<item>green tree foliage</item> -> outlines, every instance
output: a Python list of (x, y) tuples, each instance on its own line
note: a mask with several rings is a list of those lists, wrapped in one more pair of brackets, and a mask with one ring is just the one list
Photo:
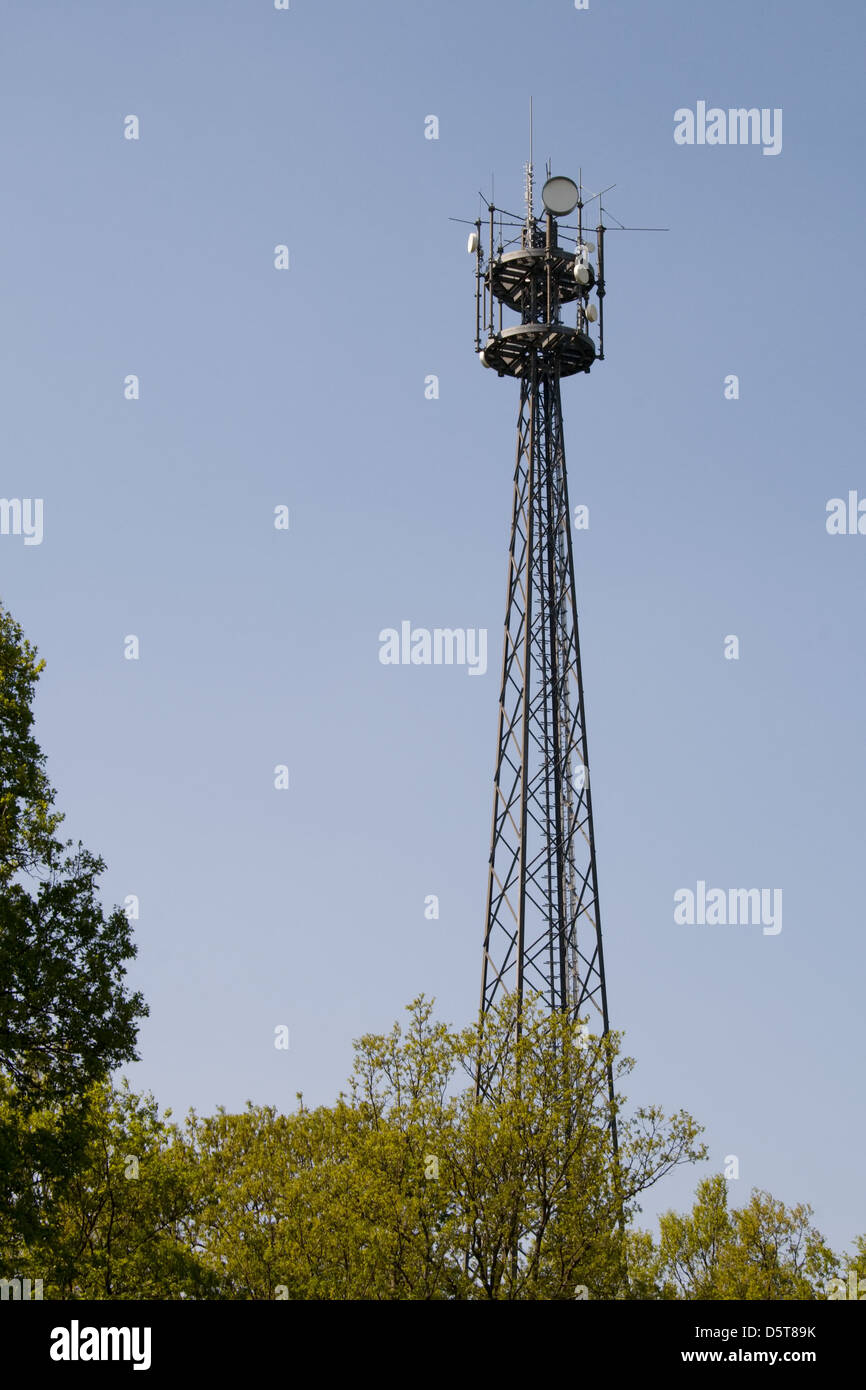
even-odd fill
[(5, 887), (15, 873), (27, 869), (34, 870), (53, 859), (56, 846), (54, 834), (63, 817), (51, 809), (55, 794), (46, 777), (43, 756), (32, 734), (33, 717), (32, 708), (36, 684), (44, 665), (11, 616), (0, 605), (0, 767), (0, 886)]
[[(332, 1106), (281, 1115), (272, 1107), (250, 1107), (241, 1115), (190, 1116), (182, 1131), (165, 1123), (151, 1100), (97, 1086), (89, 1094), (90, 1137), (82, 1162), (53, 1201), (51, 1229), (24, 1247), (21, 1267), (43, 1277), (49, 1297), (422, 1300), (564, 1299), (626, 1296), (622, 1228), (640, 1192), (678, 1163), (700, 1156), (696, 1124), (683, 1114), (667, 1120), (655, 1109), (620, 1117), (620, 1157), (612, 1155), (608, 1123), (607, 1063), (623, 1076), (632, 1063), (617, 1057), (615, 1038), (602, 1045), (564, 1018), (530, 1005), (518, 1040), (506, 1008), (486, 1026), (480, 1049), (476, 1030), (454, 1031), (434, 1020), (430, 1003), (420, 998), (409, 1008), (409, 1027), (360, 1039), (349, 1091)], [(473, 1080), (478, 1062), (490, 1082), (483, 1101), (476, 1101)]]
[[(633, 1064), (618, 1054), (618, 1041), (586, 1038), (566, 1019), (530, 1005), (518, 1040), (506, 1008), (487, 1024), (479, 1052), (487, 1094), (477, 1102), (473, 1084), (480, 1046), (476, 1030), (452, 1030), (436, 1020), (423, 997), (410, 1005), (408, 1027), (359, 1039), (349, 1089), (334, 1105), (280, 1114), (274, 1107), (249, 1105), (242, 1114), (191, 1115), (179, 1128), (160, 1115), (152, 1099), (98, 1084), (89, 1093), (90, 1136), (82, 1163), (53, 1201), (51, 1227), (25, 1246), (17, 1273), (44, 1278), (46, 1295), (67, 1298), (171, 1298), (235, 1300), (410, 1300), (739, 1299), (767, 1301), (825, 1298), (839, 1265), (802, 1205), (789, 1208), (766, 1193), (754, 1191), (743, 1208), (728, 1209), (728, 1185), (720, 1175), (700, 1182), (692, 1212), (661, 1217), (658, 1240), (632, 1227), (641, 1194), (678, 1164), (705, 1157), (694, 1121), (682, 1113), (667, 1118), (654, 1107), (629, 1116), (618, 1095), (619, 1153), (614, 1159), (608, 1127), (607, 1063), (621, 1080)], [(866, 1241), (860, 1239), (847, 1267), (863, 1263)]]
[(718, 1174), (699, 1183), (695, 1205), (687, 1216), (669, 1212), (661, 1217), (658, 1246), (643, 1232), (632, 1236), (631, 1263), (634, 1279), (648, 1296), (693, 1300), (812, 1300), (826, 1297), (828, 1283), (838, 1262), (819, 1231), (811, 1224), (812, 1208), (802, 1203), (790, 1208), (764, 1191), (754, 1190), (746, 1207), (728, 1210), (728, 1186), (724, 1177)]
[(195, 1217), (203, 1201), (201, 1174), (167, 1115), (160, 1117), (154, 1098), (136, 1096), (125, 1083), (116, 1089), (104, 1083), (94, 1085), (88, 1095), (88, 1139), (74, 1174), (61, 1185), (53, 1205), (50, 1229), (43, 1230), (19, 1252), (19, 1267), (43, 1278), (44, 1298), (113, 1300), (199, 1298), (219, 1297), (219, 1284), (198, 1256), (194, 1243)]
[(853, 1252), (846, 1258), (846, 1272), (854, 1271), (859, 1279), (866, 1281), (866, 1235), (862, 1235), (856, 1238)]
[(187, 1136), (211, 1197), (201, 1212), (195, 1241), (210, 1269), (222, 1274), (226, 1296), (239, 1298), (346, 1299), (564, 1299), (626, 1296), (622, 1229), (640, 1194), (674, 1166), (703, 1156), (696, 1123), (682, 1113), (667, 1119), (657, 1108), (619, 1117), (620, 1151), (614, 1160), (608, 1125), (607, 1063), (624, 1076), (633, 1063), (616, 1057), (617, 1041), (584, 1038), (576, 1024), (533, 1005), (526, 1008), (519, 1040), (507, 1005), (486, 1027), (480, 1044), (480, 1069), (490, 1082), (483, 1100), (477, 1103), (471, 1078), (479, 1061), (477, 1030), (453, 1031), (433, 1019), (431, 1003), (419, 998), (409, 1007), (410, 1026), (359, 1040), (349, 1096), (341, 1096), (336, 1106), (282, 1116), (271, 1109), (250, 1107), (244, 1115), (190, 1120)]
[(130, 994), (124, 983), (127, 962), (136, 954), (127, 917), (118, 907), (106, 917), (97, 899), (97, 881), (105, 864), (82, 847), (55, 837), (62, 816), (53, 809), (55, 794), (45, 774), (45, 760), (32, 734), (35, 687), (44, 664), (11, 616), (0, 606), (0, 1256), (7, 1255), (17, 1237), (33, 1235), (51, 1187), (73, 1168), (85, 1138), (85, 1092), (122, 1062), (134, 1058), (138, 1019), (148, 1012), (139, 993)]

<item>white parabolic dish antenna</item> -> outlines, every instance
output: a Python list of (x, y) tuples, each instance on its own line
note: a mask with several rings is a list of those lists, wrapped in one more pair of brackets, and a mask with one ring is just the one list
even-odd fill
[(579, 191), (577, 185), (572, 179), (562, 176), (555, 176), (548, 179), (545, 183), (542, 190), (542, 199), (545, 209), (554, 216), (565, 216), (572, 212), (579, 200)]

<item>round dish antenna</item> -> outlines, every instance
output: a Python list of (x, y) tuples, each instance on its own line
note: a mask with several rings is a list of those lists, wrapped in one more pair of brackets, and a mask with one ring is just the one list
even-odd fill
[(565, 216), (572, 212), (579, 200), (579, 192), (577, 184), (571, 178), (560, 176), (555, 176), (548, 179), (545, 183), (542, 190), (542, 200), (546, 211), (555, 216)]

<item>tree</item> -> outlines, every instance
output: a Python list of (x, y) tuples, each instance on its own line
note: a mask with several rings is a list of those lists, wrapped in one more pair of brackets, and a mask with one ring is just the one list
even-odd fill
[[(454, 1032), (433, 1018), (432, 1004), (421, 997), (409, 1005), (409, 1027), (359, 1039), (350, 1090), (335, 1106), (283, 1116), (268, 1108), (250, 1107), (242, 1116), (191, 1117), (186, 1135), (209, 1195), (197, 1219), (196, 1243), (211, 1271), (222, 1274), (230, 1298), (523, 1300), (626, 1297), (622, 1231), (641, 1193), (676, 1165), (705, 1156), (694, 1121), (683, 1112), (668, 1119), (656, 1108), (619, 1116), (620, 1149), (615, 1159), (610, 1141), (607, 1063), (622, 1077), (633, 1064), (617, 1055), (618, 1039), (588, 1039), (575, 1022), (528, 1002), (519, 1039), (513, 1026), (513, 999), (487, 1018), (482, 1036), (474, 1027)], [(478, 1101), (472, 1083), (479, 1058), (487, 1089)]]
[(52, 1206), (50, 1227), (41, 1229), (20, 1251), (19, 1264), (43, 1279), (44, 1297), (65, 1299), (163, 1299), (219, 1297), (219, 1282), (198, 1257), (194, 1239), (195, 1217), (204, 1200), (201, 1175), (166, 1114), (162, 1117), (152, 1096), (137, 1096), (124, 1081), (119, 1087), (97, 1082), (89, 1092), (87, 1110), (87, 1141), (74, 1172), (58, 1188)]
[(44, 665), (14, 619), (0, 605), (0, 1174), (0, 1255), (13, 1249), (16, 1238), (31, 1236), (37, 1228), (53, 1185), (71, 1170), (86, 1141), (86, 1096), (92, 1084), (105, 1078), (114, 1067), (136, 1057), (137, 1020), (148, 1013), (141, 995), (125, 989), (126, 964), (136, 953), (126, 915), (117, 907), (107, 917), (97, 899), (97, 882), (105, 863), (78, 844), (55, 838), (63, 817), (52, 809), (56, 795), (45, 773), (45, 759), (32, 733), (35, 687)]
[[(838, 1264), (803, 1205), (790, 1207), (757, 1190), (742, 1208), (730, 1210), (724, 1177), (701, 1181), (691, 1213), (661, 1217), (658, 1241), (631, 1227), (642, 1194), (676, 1165), (705, 1157), (694, 1121), (682, 1112), (667, 1118), (654, 1106), (630, 1115), (616, 1094), (620, 1150), (615, 1158), (610, 1141), (607, 1064), (620, 1080), (633, 1064), (619, 1054), (619, 1038), (586, 1038), (577, 1024), (530, 1002), (524, 1009), (521, 1035), (516, 1037), (510, 1000), (478, 1030), (453, 1030), (433, 1018), (432, 1004), (421, 997), (409, 1006), (409, 1026), (359, 1038), (349, 1089), (333, 1105), (281, 1114), (272, 1106), (248, 1106), (242, 1114), (190, 1115), (180, 1128), (159, 1115), (154, 1100), (99, 1083), (89, 1093), (89, 1140), (76, 1174), (56, 1189), (50, 1226), (22, 1249), (27, 1262), (16, 1273), (45, 1278), (47, 1296), (70, 1298), (171, 1298), (245, 1300), (511, 1300), (640, 1299), (777, 1300), (827, 1298)], [(847, 1269), (860, 1270), (866, 1245), (861, 1237)], [(473, 1082), (478, 1059), (487, 1088), (477, 1100)]]
[(812, 1300), (825, 1297), (827, 1284), (838, 1262), (819, 1231), (811, 1224), (812, 1208), (802, 1203), (790, 1208), (767, 1192), (754, 1189), (747, 1205), (729, 1212), (727, 1182), (721, 1174), (700, 1182), (691, 1214), (682, 1216), (670, 1211), (660, 1218), (660, 1239), (657, 1247), (645, 1233), (632, 1241), (632, 1260), (635, 1276), (651, 1296), (692, 1300)]

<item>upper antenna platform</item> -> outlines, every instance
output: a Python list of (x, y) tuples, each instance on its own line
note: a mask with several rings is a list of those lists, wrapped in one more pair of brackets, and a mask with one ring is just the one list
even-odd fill
[(571, 213), (577, 205), (580, 197), (578, 186), (571, 178), (560, 176), (554, 176), (547, 179), (542, 190), (542, 201), (547, 212), (555, 216), (565, 216)]
[[(536, 369), (562, 377), (589, 370), (594, 360), (604, 360), (605, 234), (609, 231), (663, 231), (668, 229), (624, 227), (615, 217), (616, 227), (607, 227), (603, 197), (615, 184), (593, 193), (583, 186), (582, 170), (577, 181), (565, 176), (551, 176), (549, 161), (542, 196), (547, 218), (537, 221), (532, 204), (533, 164), (526, 164), (526, 212), (522, 219), (479, 194), (489, 217), (485, 236), (481, 214), (476, 219), (466, 247), (475, 260), (475, 348), (483, 365), (505, 375), (525, 378)], [(596, 241), (585, 240), (587, 210), (598, 201)], [(574, 305), (575, 327), (564, 325), (561, 311)], [(505, 325), (504, 310), (518, 313), (521, 322)], [(562, 221), (576, 209), (576, 226)]]

